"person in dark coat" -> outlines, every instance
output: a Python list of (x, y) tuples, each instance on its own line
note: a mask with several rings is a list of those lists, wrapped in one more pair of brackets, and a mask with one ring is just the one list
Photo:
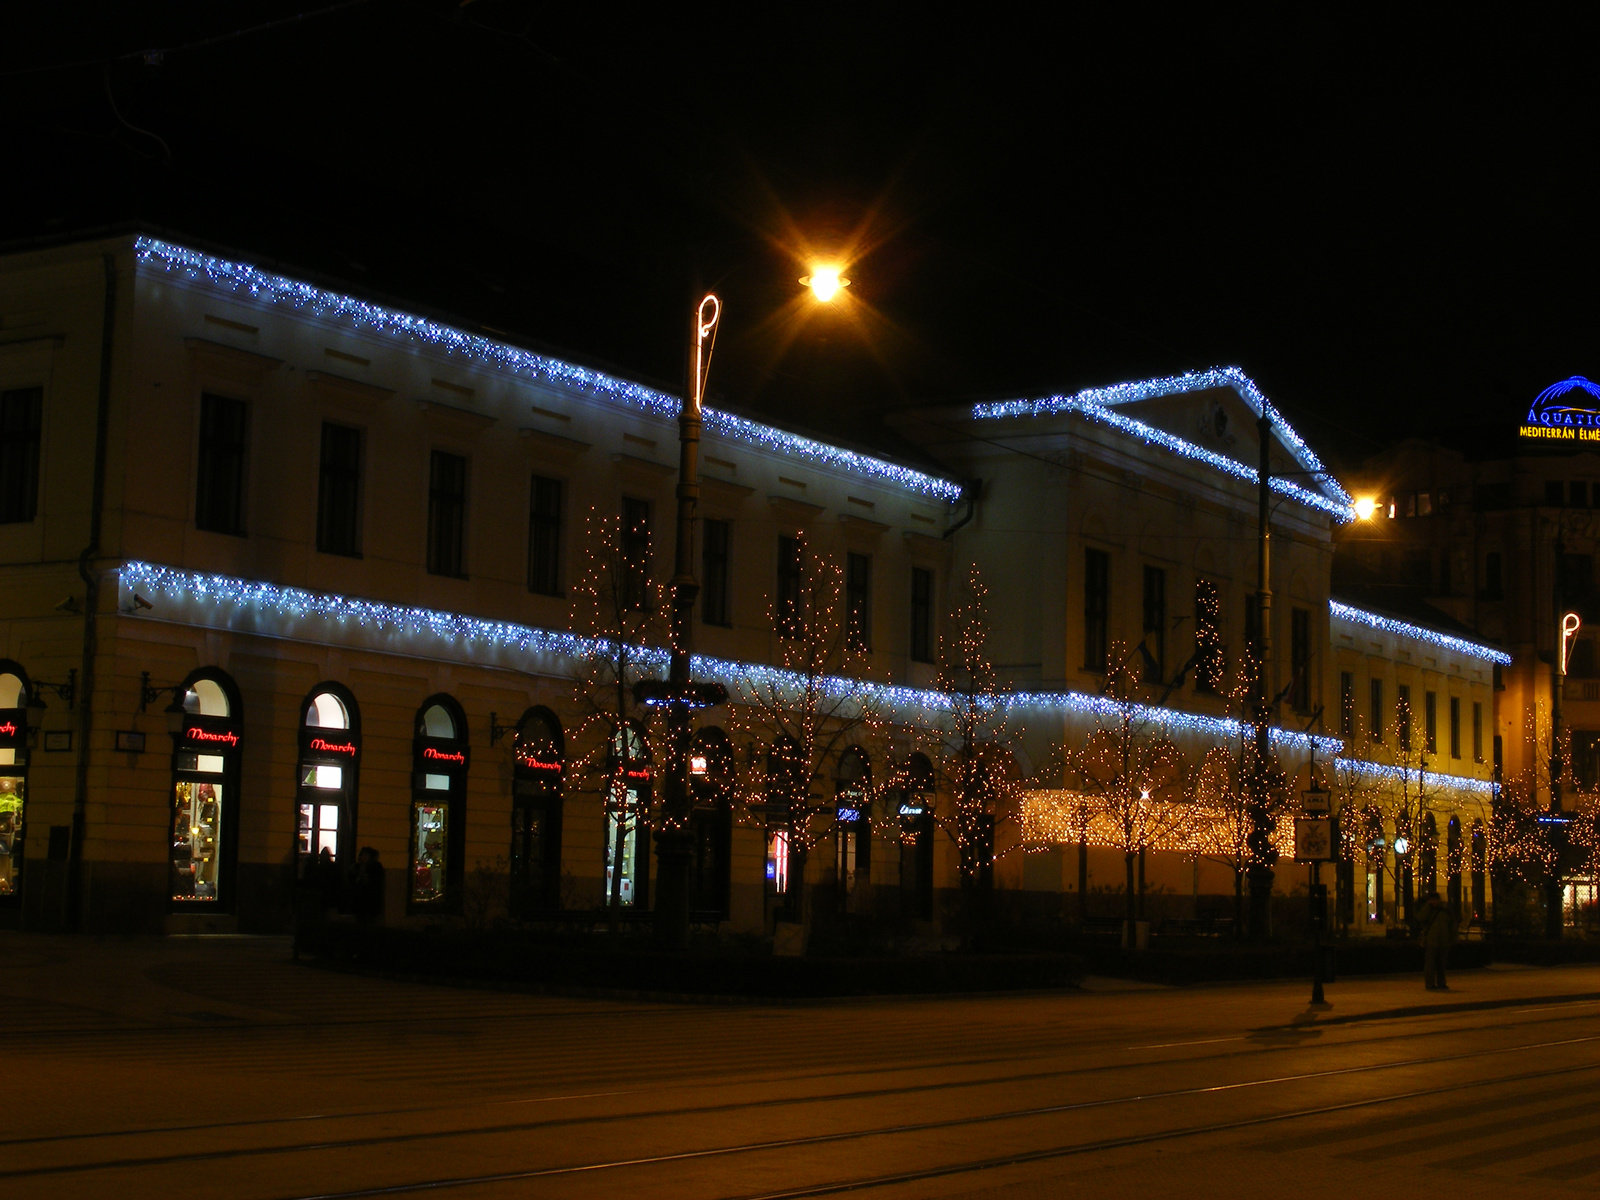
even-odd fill
[(354, 911), (359, 922), (366, 924), (376, 924), (381, 918), (384, 901), (384, 880), (385, 870), (379, 859), (378, 850), (368, 846), (360, 849), (356, 865), (353, 891)]
[(1424, 982), (1427, 990), (1449, 990), (1445, 976), (1449, 947), (1454, 934), (1453, 921), (1448, 907), (1442, 900), (1438, 891), (1429, 893), (1418, 914), (1418, 926), (1424, 947)]

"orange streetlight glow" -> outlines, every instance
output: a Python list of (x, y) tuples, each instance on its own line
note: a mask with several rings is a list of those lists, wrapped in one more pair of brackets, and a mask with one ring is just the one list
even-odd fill
[(849, 286), (851, 281), (843, 277), (838, 267), (820, 266), (814, 267), (811, 275), (800, 280), (801, 284), (809, 288), (818, 302), (827, 303), (835, 299), (844, 288)]
[(1363, 497), (1356, 500), (1354, 507), (1357, 518), (1364, 521), (1372, 519), (1377, 509), (1377, 501), (1371, 497)]

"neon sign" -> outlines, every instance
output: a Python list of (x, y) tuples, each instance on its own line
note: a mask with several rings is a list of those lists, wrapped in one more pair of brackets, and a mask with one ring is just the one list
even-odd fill
[(464, 752), (450, 752), (442, 751), (430, 746), (423, 749), (423, 757), (432, 760), (450, 762), (464, 765), (466, 760)]
[(1573, 638), (1581, 626), (1581, 619), (1577, 613), (1570, 611), (1563, 615), (1561, 634), (1562, 638), (1561, 667), (1564, 676), (1567, 672)]
[(837, 810), (837, 821), (844, 823), (851, 823), (861, 821), (861, 815), (858, 809), (846, 807), (842, 807)]
[(0, 725), (0, 735), (10, 736), (14, 736), (18, 733), (17, 726), (12, 722), (8, 721)]
[(1572, 376), (1545, 389), (1536, 396), (1518, 435), (1527, 438), (1600, 442), (1600, 385), (1580, 376)]
[(357, 749), (353, 742), (348, 742), (343, 744), (331, 743), (320, 737), (315, 737), (309, 743), (309, 748), (319, 752), (346, 754), (353, 757), (357, 753)]
[(517, 760), (522, 766), (533, 770), (559, 772), (562, 768), (562, 764), (558, 761), (546, 761), (539, 759), (528, 753), (517, 753)]
[(185, 737), (193, 741), (215, 742), (224, 743), (231, 747), (236, 747), (240, 738), (236, 733), (228, 732), (214, 732), (195, 727), (190, 727), (185, 730)]

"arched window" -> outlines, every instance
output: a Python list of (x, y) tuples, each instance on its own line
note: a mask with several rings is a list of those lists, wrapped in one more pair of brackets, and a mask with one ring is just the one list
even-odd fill
[(336, 683), (323, 683), (309, 693), (302, 703), (297, 772), (297, 827), (296, 850), (297, 878), (308, 879), (313, 873), (313, 864), (321, 860), (348, 867), (356, 836), (356, 809), (361, 737), (359, 711), (353, 694)]
[(734, 763), (732, 745), (724, 732), (718, 727), (707, 727), (696, 731), (691, 742), (690, 757), (690, 783), (694, 804), (690, 819), (693, 838), (693, 855), (691, 867), (691, 910), (703, 916), (724, 919), (730, 915), (731, 893), (732, 790)]
[(0, 660), (0, 905), (11, 906), (20, 902), (25, 853), (27, 779), (28, 771), (27, 706), (31, 696), (27, 675), (20, 665), (8, 660)]
[(1446, 834), (1446, 850), (1448, 903), (1453, 918), (1459, 922), (1462, 908), (1462, 885), (1463, 857), (1462, 832), (1459, 817), (1453, 815), (1448, 822)]
[(1437, 824), (1434, 814), (1430, 812), (1424, 815), (1421, 825), (1421, 831), (1419, 843), (1419, 858), (1422, 889), (1429, 894), (1438, 891), (1438, 835)]
[(563, 806), (564, 739), (558, 720), (547, 707), (527, 708), (518, 724), (513, 750), (512, 842), (510, 860), (510, 900), (513, 914), (523, 918), (559, 908)]
[(795, 742), (786, 736), (780, 736), (769, 746), (766, 772), (767, 845), (765, 879), (769, 896), (775, 900), (782, 896), (787, 901), (790, 880), (791, 850), (789, 843), (789, 825), (792, 809), (803, 801), (805, 790), (799, 749)]
[(1397, 920), (1410, 921), (1412, 917), (1414, 890), (1414, 877), (1413, 872), (1416, 848), (1410, 813), (1401, 813), (1395, 821), (1396, 835), (1394, 844), (1397, 881)]
[(238, 691), (229, 675), (209, 667), (191, 674), (181, 686), (182, 714), (174, 740), (169, 866), (170, 897), (175, 911), (226, 911), (232, 907), (236, 861), (239, 764), (242, 724)]
[(935, 777), (931, 762), (923, 753), (912, 753), (903, 770), (904, 784), (899, 803), (900, 833), (900, 882), (902, 914), (915, 920), (930, 921), (933, 916), (934, 806)]
[(408, 908), (415, 911), (452, 911), (459, 906), (464, 860), (465, 791), (470, 752), (465, 715), (459, 704), (449, 695), (437, 694), (426, 699), (417, 712), (413, 745), (413, 768)]
[(1471, 826), (1470, 869), (1472, 912), (1473, 919), (1481, 922), (1487, 920), (1486, 889), (1486, 863), (1487, 855), (1486, 832), (1482, 821), (1475, 818)]
[(652, 762), (649, 748), (638, 728), (631, 724), (613, 734), (610, 751), (611, 778), (606, 797), (606, 817), (604, 850), (606, 902), (645, 907), (647, 903), (649, 860), (649, 808), (652, 797)]
[(865, 754), (858, 747), (850, 747), (841, 754), (836, 777), (835, 813), (836, 817), (836, 873), (839, 887), (848, 907), (854, 909), (858, 889), (864, 897), (869, 888), (871, 837), (870, 814), (870, 764)]
[(1386, 866), (1387, 844), (1381, 815), (1376, 809), (1370, 808), (1365, 812), (1364, 831), (1364, 843), (1366, 855), (1367, 919), (1369, 923), (1383, 922), (1385, 918), (1384, 903), (1384, 874)]

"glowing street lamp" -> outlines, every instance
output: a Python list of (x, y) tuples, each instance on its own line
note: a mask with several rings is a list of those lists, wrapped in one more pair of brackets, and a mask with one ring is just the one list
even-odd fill
[(800, 279), (800, 283), (811, 290), (815, 299), (823, 303), (831, 303), (852, 281), (843, 277), (839, 267), (819, 265), (814, 267), (811, 275)]
[(1357, 519), (1364, 521), (1371, 520), (1378, 510), (1378, 501), (1374, 498), (1369, 496), (1359, 498), (1355, 501), (1354, 508)]

